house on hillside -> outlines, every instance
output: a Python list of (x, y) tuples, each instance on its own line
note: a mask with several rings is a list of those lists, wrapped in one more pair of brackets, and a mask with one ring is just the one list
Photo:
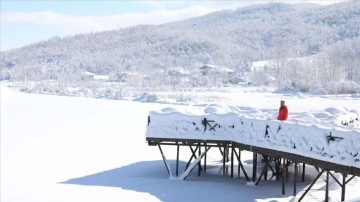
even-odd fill
[(82, 72), (80, 75), (80, 80), (83, 81), (91, 81), (98, 80), (107, 81), (109, 80), (109, 76), (107, 75), (99, 75), (86, 71), (87, 72)]
[(95, 77), (95, 74), (87, 71), (86, 72), (82, 72), (80, 75), (80, 80), (83, 81), (93, 81)]
[(257, 61), (253, 62), (251, 68), (251, 72), (250, 74), (254, 83), (254, 84), (261, 85), (265, 84), (266, 85), (276, 85), (277, 79), (273, 76), (277, 74), (276, 72), (278, 69), (277, 67), (279, 66), (280, 62), (287, 62), (289, 61), (273, 60), (265, 60), (263, 61)]
[(267, 71), (270, 67), (271, 68), (276, 65), (276, 61), (274, 60), (266, 60), (264, 61), (254, 61), (252, 64), (251, 68), (251, 72)]
[(189, 79), (190, 71), (183, 69), (185, 68), (179, 67), (175, 67), (173, 68), (169, 68), (166, 73), (167, 77), (168, 80), (166, 82), (171, 84), (174, 85), (181, 83), (188, 83), (189, 81)]
[(235, 70), (226, 67), (213, 65), (206, 64), (208, 65), (204, 65), (199, 68), (200, 70), (201, 75), (207, 77), (209, 80), (209, 84), (212, 85), (220, 85), (225, 84), (229, 82), (230, 78), (233, 78), (235, 75)]
[(94, 80), (107, 81), (109, 81), (109, 75), (94, 75)]

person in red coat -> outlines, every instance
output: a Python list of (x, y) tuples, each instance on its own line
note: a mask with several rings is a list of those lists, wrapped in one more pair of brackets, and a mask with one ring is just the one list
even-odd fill
[(288, 116), (288, 109), (286, 105), (285, 106), (285, 101), (281, 100), (280, 105), (279, 111), (277, 119), (278, 120), (282, 121), (287, 120)]

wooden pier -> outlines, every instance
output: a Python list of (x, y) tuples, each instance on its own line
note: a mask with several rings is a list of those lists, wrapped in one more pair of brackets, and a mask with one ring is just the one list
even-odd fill
[[(284, 142), (289, 137), (287, 133), (291, 130), (291, 126), (276, 122), (270, 122), (240, 118), (228, 119), (231, 120), (237, 120), (230, 123), (204, 118), (198, 122), (193, 118), (180, 127), (176, 125), (167, 125), (164, 121), (164, 117), (155, 117), (155, 121), (149, 117), (146, 139), (149, 146), (158, 146), (166, 168), (170, 176), (170, 168), (165, 154), (162, 147), (167, 146), (176, 147), (176, 177), (185, 180), (190, 173), (197, 167), (198, 176), (207, 171), (207, 157), (208, 151), (212, 148), (218, 148), (222, 156), (222, 165), (223, 173), (225, 174), (226, 165), (230, 164), (230, 173), (232, 179), (234, 176), (234, 165), (237, 165), (238, 176), (242, 173), (246, 180), (257, 185), (263, 180), (268, 180), (268, 172), (272, 173), (271, 177), (276, 176), (282, 184), (281, 194), (285, 195), (287, 184), (288, 172), (293, 166), (294, 174), (292, 189), (293, 196), (298, 197), (298, 192), (297, 185), (300, 171), (301, 175), (301, 181), (304, 182), (306, 169), (310, 166), (314, 167), (318, 173), (299, 198), (298, 202), (304, 198), (321, 176), (325, 175), (325, 180), (326, 186), (324, 200), (329, 201), (329, 179), (332, 177), (341, 188), (341, 201), (345, 201), (346, 195), (346, 185), (357, 176), (360, 176), (360, 172), (358, 150), (356, 145), (346, 154), (339, 154), (336, 159), (345, 159), (343, 155), (350, 156), (349, 160), (354, 162), (354, 166), (334, 160), (333, 149), (340, 146), (346, 147), (349, 142), (357, 142), (359, 137), (357, 132), (347, 134), (342, 131), (326, 131), (321, 128), (314, 130), (325, 134), (315, 137), (308, 134), (300, 137), (306, 140), (306, 146), (296, 143), (291, 142), (284, 146), (290, 149), (277, 149), (285, 145), (279, 145), (278, 142)], [(183, 172), (179, 173), (179, 165), (180, 147), (186, 147), (190, 148), (191, 154)], [(241, 156), (242, 151), (252, 152), (253, 162), (252, 173), (247, 173), (242, 161)], [(169, 132), (174, 131), (181, 135), (161, 134), (165, 131)], [(308, 154), (311, 152), (315, 155), (303, 155), (298, 151), (303, 151), (307, 149)], [(254, 144), (245, 143), (249, 138), (257, 140)], [(334, 172), (341, 174), (342, 179), (338, 180), (334, 175)], [(243, 132), (239, 135), (234, 135), (231, 130)], [(258, 154), (263, 157), (262, 163), (258, 163)], [(306, 131), (308, 126), (296, 126)], [(151, 128), (151, 124), (156, 124), (160, 124), (155, 127)], [(257, 172), (260, 167), (261, 171), (259, 177)], [(273, 147), (266, 147), (261, 145), (273, 145)], [(175, 120), (174, 123), (180, 123), (180, 120)], [(335, 132), (339, 136), (334, 136)], [(258, 144), (259, 140), (263, 144)]]
[[(281, 193), (285, 195), (286, 182), (285, 184), (288, 169), (290, 169), (290, 165), (294, 165), (293, 196), (297, 195), (298, 170), (299, 164), (301, 169), (301, 178), (304, 183), (305, 171), (305, 164), (314, 166), (314, 168), (318, 170), (318, 174), (300, 197), (298, 201), (301, 201), (312, 187), (324, 173), (326, 176), (326, 187), (324, 200), (329, 201), (329, 179), (330, 177), (334, 178), (341, 188), (341, 201), (345, 201), (346, 191), (346, 184), (350, 182), (355, 176), (360, 176), (360, 169), (355, 167), (351, 167), (307, 157), (295, 154), (243, 144), (241, 143), (225, 141), (216, 141), (212, 140), (208, 141), (191, 139), (152, 138), (146, 138), (149, 146), (157, 146), (159, 149), (163, 159), (166, 168), (170, 174), (169, 170), (171, 169), (167, 163), (166, 156), (163, 151), (162, 146), (174, 146), (177, 148), (176, 171), (176, 177), (180, 176), (180, 179), (185, 179), (196, 166), (199, 177), (202, 172), (206, 172), (207, 162), (207, 152), (212, 148), (219, 148), (222, 155), (223, 171), (225, 173), (225, 164), (230, 161), (231, 177), (232, 179), (234, 176), (234, 166), (236, 161), (238, 173), (241, 170), (246, 180), (254, 182), (256, 186), (262, 179), (267, 180), (267, 174), (270, 169), (274, 177), (275, 176), (281, 178), (282, 188)], [(189, 147), (192, 154), (183, 173), (179, 173), (179, 163), (180, 147)], [(246, 171), (241, 160), (241, 151), (248, 151), (253, 152), (253, 166), (252, 173), (250, 176)], [(263, 156), (262, 170), (260, 176), (257, 176), (258, 164), (257, 155), (259, 154)], [(339, 181), (332, 173), (332, 171), (342, 174), (342, 181)]]

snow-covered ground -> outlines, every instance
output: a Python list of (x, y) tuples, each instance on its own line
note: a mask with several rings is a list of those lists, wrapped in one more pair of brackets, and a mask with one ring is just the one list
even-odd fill
[[(158, 148), (146, 145), (145, 137), (147, 122), (147, 117), (151, 111), (160, 111), (164, 109), (173, 109), (185, 111), (194, 106), (207, 106), (211, 104), (237, 106), (240, 111), (247, 111), (248, 118), (275, 119), (280, 100), (285, 100), (289, 108), (290, 122), (340, 128), (359, 133), (359, 122), (345, 126), (340, 122), (351, 117), (360, 116), (360, 96), (311, 96), (300, 94), (290, 94), (272, 93), (270, 89), (252, 88), (235, 88), (220, 92), (203, 92), (183, 95), (182, 99), (157, 100), (153, 103), (124, 100), (113, 100), (33, 94), (14, 92), (2, 85), (1, 93), (1, 202), (78, 201), (248, 201), (285, 201), (296, 200), (292, 195), (292, 186), (291, 177), (287, 180), (286, 196), (281, 195), (281, 182), (274, 180), (262, 181), (256, 186), (251, 186), (243, 177), (231, 179), (228, 173), (223, 177), (220, 151), (209, 150), (208, 171), (199, 177), (194, 170), (186, 180), (175, 180), (168, 175)], [(322, 201), (325, 196), (324, 180), (320, 179), (302, 201)], [(360, 201), (360, 178), (356, 177), (347, 184), (346, 195), (347, 201)], [(298, 182), (298, 198), (317, 173), (312, 167), (307, 167), (306, 183)], [(330, 197), (332, 201), (340, 201), (341, 189), (332, 182)], [(251, 173), (252, 164), (251, 159), (252, 153), (242, 152), (242, 158), (245, 168)], [(166, 156), (171, 164), (175, 164), (176, 148), (164, 147)], [(182, 149), (180, 158), (182, 165), (189, 161), (190, 149)]]

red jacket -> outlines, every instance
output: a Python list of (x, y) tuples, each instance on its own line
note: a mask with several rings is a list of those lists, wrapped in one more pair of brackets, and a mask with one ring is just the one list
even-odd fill
[(278, 120), (282, 120), (280, 121), (284, 120), (287, 120), (288, 116), (288, 110), (287, 106), (283, 105), (285, 106), (281, 106), (279, 109), (279, 113), (277, 119)]

